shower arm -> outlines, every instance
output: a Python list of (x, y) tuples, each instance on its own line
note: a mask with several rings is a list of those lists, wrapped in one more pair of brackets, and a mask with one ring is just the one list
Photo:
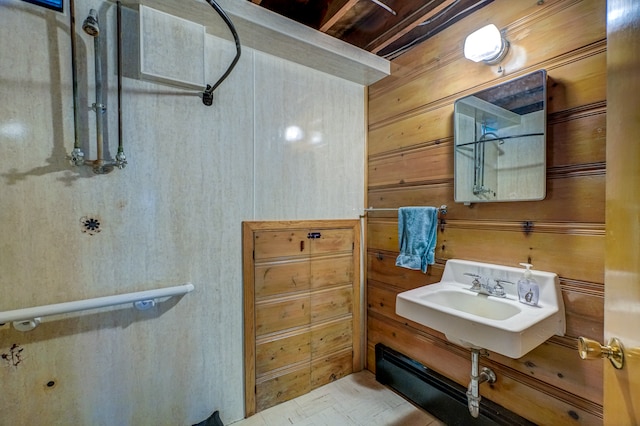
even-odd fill
[(203, 92), (203, 103), (207, 106), (211, 106), (213, 102), (213, 92), (227, 77), (231, 72), (237, 63), (241, 55), (241, 44), (236, 30), (232, 22), (223, 9), (219, 6), (215, 0), (206, 0), (218, 14), (226, 24), (231, 32), (235, 42), (236, 50), (236, 54), (233, 60), (225, 72), (213, 86), (207, 84), (206, 88)]

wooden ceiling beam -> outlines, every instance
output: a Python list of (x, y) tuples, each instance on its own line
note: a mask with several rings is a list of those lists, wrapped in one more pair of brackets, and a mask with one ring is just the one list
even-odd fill
[(457, 0), (445, 0), (437, 6), (427, 11), (424, 10), (429, 7), (430, 3), (421, 7), (413, 13), (409, 15), (392, 28), (377, 37), (368, 43), (365, 49), (377, 55), (377, 53), (415, 28), (423, 22), (435, 16), (453, 4)]
[[(321, 21), (319, 30), (325, 33), (337, 22), (343, 17), (356, 5), (359, 0), (339, 0), (329, 2), (329, 7), (327, 11), (323, 17)], [(253, 0), (256, 1), (262, 1), (260, 0)]]

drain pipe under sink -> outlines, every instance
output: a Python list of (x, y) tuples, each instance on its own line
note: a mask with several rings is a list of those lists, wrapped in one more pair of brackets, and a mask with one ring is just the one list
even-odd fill
[(481, 349), (472, 348), (471, 353), (472, 359), (471, 380), (469, 384), (467, 394), (469, 411), (473, 418), (477, 418), (479, 414), (480, 403), (481, 397), (479, 393), (479, 385), (484, 382), (493, 383), (496, 381), (496, 376), (493, 370), (487, 367), (483, 367), (481, 372), (479, 368), (479, 359), (481, 355)]

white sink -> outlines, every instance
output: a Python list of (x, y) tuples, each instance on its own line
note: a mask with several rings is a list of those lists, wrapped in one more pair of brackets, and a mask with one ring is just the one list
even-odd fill
[[(532, 306), (518, 302), (516, 283), (522, 276), (525, 269), (454, 259), (447, 261), (441, 282), (425, 286), (398, 294), (396, 302), (396, 314), (443, 333), (449, 341), (470, 348), (483, 348), (513, 358), (519, 358), (541, 344), (554, 335), (565, 335), (565, 321), (564, 306), (560, 292), (557, 274), (532, 270), (532, 276), (537, 282), (540, 288), (540, 296), (538, 306)], [(513, 283), (502, 283), (506, 294), (504, 298), (490, 295), (479, 294), (470, 290), (474, 277), (464, 274), (474, 274), (493, 285), (497, 279)]]

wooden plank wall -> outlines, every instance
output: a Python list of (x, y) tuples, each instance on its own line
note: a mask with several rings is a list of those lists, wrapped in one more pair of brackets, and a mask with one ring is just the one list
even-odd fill
[[(499, 380), (493, 385), (482, 384), (480, 394), (538, 424), (602, 424), (602, 363), (581, 361), (577, 354), (576, 336), (584, 336), (603, 341), (606, 100), (606, 0), (571, 0), (519, 1), (497, 0), (396, 59), (392, 65), (392, 75), (369, 88), (368, 176), (368, 206), (390, 208), (413, 205), (448, 205), (444, 230), (438, 233), (437, 263), (424, 274), (394, 266), (398, 252), (396, 212), (370, 212), (367, 222), (367, 352), (368, 368), (374, 371), (374, 345), (380, 341), (466, 386), (470, 378), (470, 352), (448, 342), (440, 333), (395, 316), (395, 297), (398, 292), (439, 281), (446, 259), (458, 258), (515, 266), (520, 262), (532, 262), (535, 269), (558, 272), (566, 310), (567, 330), (565, 337), (555, 337), (517, 361), (492, 353), (480, 362), (495, 369)], [(546, 69), (550, 78), (548, 96), (547, 195), (544, 201), (476, 204), (469, 206), (453, 203), (453, 104), (456, 99), (538, 69)], [(461, 55), (465, 35), (490, 22), (505, 30), (512, 49), (502, 64), (504, 70), (468, 61)], [(523, 223), (531, 223), (531, 232), (524, 232)]]

